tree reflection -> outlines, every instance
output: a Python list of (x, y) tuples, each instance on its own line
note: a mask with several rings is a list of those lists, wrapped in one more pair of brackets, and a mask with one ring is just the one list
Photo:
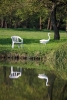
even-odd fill
[[(35, 100), (67, 100), (67, 82), (66, 80), (61, 78), (60, 75), (61, 74), (60, 71), (58, 75), (57, 76), (58, 71), (57, 73), (54, 71), (47, 71), (43, 69), (39, 69), (33, 68), (31, 69), (27, 68), (23, 68), (23, 74), (21, 75), (22, 76), (16, 79), (10, 79), (9, 76), (11, 69), (10, 71), (10, 67), (4, 66), (2, 67), (0, 67), (0, 100), (9, 100), (9, 99), (11, 100), (13, 97), (13, 100), (32, 100), (30, 99)], [(45, 72), (46, 76), (48, 76), (50, 86), (48, 87), (46, 87), (45, 82), (47, 80), (44, 80), (38, 79), (38, 73), (43, 73), (41, 72)], [(14, 67), (14, 71), (16, 70), (20, 70), (19, 71), (21, 70), (16, 68), (18, 67)]]
[(4, 83), (7, 84), (7, 80), (6, 73), (6, 66), (3, 66), (3, 70), (4, 78)]
[(64, 96), (65, 92), (67, 89), (67, 80), (66, 82), (62, 88), (61, 91), (59, 100), (67, 100), (67, 95), (65, 98)]
[(56, 77), (56, 75), (54, 74), (50, 74), (49, 79), (50, 87), (48, 87), (48, 98), (49, 100), (53, 100), (53, 94), (52, 96), (53, 92), (53, 90), (54, 86), (53, 88)]

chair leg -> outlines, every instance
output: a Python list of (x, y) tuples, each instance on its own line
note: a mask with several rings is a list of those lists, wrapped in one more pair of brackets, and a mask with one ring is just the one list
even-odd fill
[(20, 44), (18, 44), (18, 49), (20, 46)]
[(23, 43), (21, 43), (21, 49), (23, 47)]
[(24, 46), (21, 44), (22, 43), (18, 44), (18, 48)]
[(14, 43), (12, 43), (12, 48), (14, 48)]
[(21, 47), (23, 47), (23, 43), (22, 42)]

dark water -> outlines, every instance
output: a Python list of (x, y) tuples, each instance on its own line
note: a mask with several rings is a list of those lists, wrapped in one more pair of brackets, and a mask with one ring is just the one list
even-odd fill
[[(67, 100), (67, 77), (66, 72), (65, 72), (58, 70), (59, 71), (49, 69), (48, 71), (48, 68), (43, 68), (44, 64), (42, 65), (39, 63), (35, 63), (34, 66), (31, 62), (31, 64), (27, 64), (26, 62), (22, 64), (22, 62), (20, 65), (20, 61), (18, 65), (16, 61), (16, 63), (12, 65), (12, 63), (5, 63), (5, 61), (3, 65), (3, 61), (0, 65), (0, 100)], [(39, 73), (40, 74), (45, 74), (48, 79), (48, 82), (49, 86), (46, 86), (46, 83), (47, 79), (42, 79), (38, 78)], [(13, 67), (12, 72), (20, 72), (18, 73), (14, 73), (12, 78), (11, 69), (11, 67), (12, 69)], [(11, 78), (10, 76), (11, 74)], [(26, 66), (28, 67), (25, 67)]]

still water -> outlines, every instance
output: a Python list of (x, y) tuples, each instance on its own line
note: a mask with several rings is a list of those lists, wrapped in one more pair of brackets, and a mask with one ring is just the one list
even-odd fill
[[(5, 62), (7, 61), (2, 62), (1, 60), (0, 65), (0, 100), (67, 100), (67, 76), (66, 72), (60, 71), (55, 69), (51, 69), (47, 66), (44, 63), (31, 61), (31, 63), (27, 63), (26, 61), (24, 62), (20, 62), (20, 60), (17, 64), (17, 61), (14, 61), (10, 62), (12, 61)], [(47, 80), (49, 85), (47, 87), (46, 84)], [(46, 78), (43, 76), (46, 75)]]

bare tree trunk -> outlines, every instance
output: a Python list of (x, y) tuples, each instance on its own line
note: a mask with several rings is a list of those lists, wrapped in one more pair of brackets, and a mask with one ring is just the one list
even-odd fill
[(1, 28), (3, 28), (4, 20), (2, 16), (1, 21)]
[(51, 31), (52, 28), (52, 24), (49, 16), (47, 28), (49, 30), (50, 29)]
[(42, 28), (41, 17), (40, 15), (40, 31)]
[(57, 77), (53, 74), (51, 74), (49, 80), (50, 78), (49, 84), (50, 82), (50, 86), (48, 88), (48, 99), (51, 100), (53, 99), (53, 95), (51, 94), (53, 94), (53, 90), (54, 82), (56, 78)]
[(5, 26), (3, 27), (7, 28), (7, 22), (5, 20)]
[(4, 65), (3, 69), (4, 77), (4, 83), (6, 83), (6, 67)]
[(56, 6), (54, 2), (53, 4), (51, 14), (50, 18), (51, 20), (52, 25), (54, 30), (54, 38), (55, 40), (59, 40), (60, 39), (59, 30), (56, 23)]
[(9, 20), (10, 23), (8, 27), (11, 28), (12, 26), (12, 17), (10, 17), (10, 22)]
[(52, 30), (52, 23), (50, 23), (50, 30)]
[(66, 34), (67, 32), (67, 19), (66, 21)]
[(17, 25), (15, 21), (14, 26), (14, 28), (17, 28)]
[(47, 29), (49, 29), (50, 25), (50, 19), (49, 17), (48, 22)]
[(67, 99), (64, 99), (64, 95), (65, 91), (67, 88), (67, 82), (66, 82), (63, 87), (61, 91), (60, 97), (59, 100), (65, 100)]

